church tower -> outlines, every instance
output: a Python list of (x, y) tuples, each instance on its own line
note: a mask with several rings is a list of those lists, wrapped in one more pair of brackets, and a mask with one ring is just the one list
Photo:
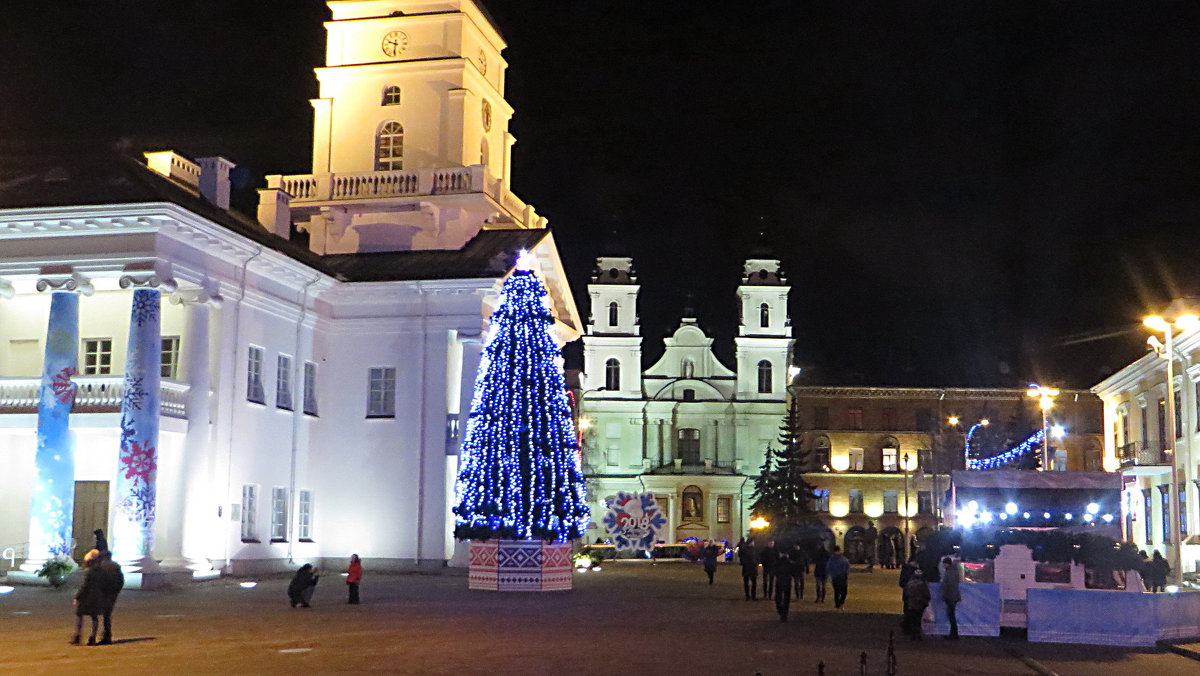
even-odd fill
[(752, 258), (745, 261), (742, 283), (737, 290), (740, 306), (739, 336), (735, 338), (737, 369), (737, 398), (741, 400), (781, 401), (786, 399), (787, 373), (794, 341), (791, 337), (791, 322), (788, 315), (787, 302), (790, 289), (778, 260), (766, 258)]
[(597, 260), (591, 283), (588, 287), (591, 304), (591, 315), (584, 341), (585, 390), (596, 390), (590, 398), (621, 398), (638, 399), (642, 398), (641, 345), (640, 328), (637, 311), (637, 302), (640, 289), (631, 258), (613, 257), (602, 257)]

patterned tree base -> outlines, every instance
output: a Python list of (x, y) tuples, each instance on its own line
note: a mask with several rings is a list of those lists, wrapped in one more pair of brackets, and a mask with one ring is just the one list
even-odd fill
[(488, 541), (471, 541), (469, 549), (469, 588), (475, 590), (504, 591), (553, 591), (570, 590), (572, 586), (571, 543), (547, 543), (541, 540), (492, 540)]

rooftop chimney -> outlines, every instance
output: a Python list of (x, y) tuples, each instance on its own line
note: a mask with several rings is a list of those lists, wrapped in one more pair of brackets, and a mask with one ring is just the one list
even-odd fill
[(236, 165), (223, 157), (217, 156), (213, 157), (199, 158), (198, 163), (200, 167), (199, 184), (199, 190), (202, 197), (219, 208), (227, 211), (230, 206), (230, 172)]

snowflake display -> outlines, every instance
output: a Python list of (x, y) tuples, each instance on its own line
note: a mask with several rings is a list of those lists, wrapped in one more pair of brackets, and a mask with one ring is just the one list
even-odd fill
[(76, 393), (76, 387), (71, 378), (77, 373), (76, 369), (70, 367), (66, 367), (57, 372), (53, 377), (50, 384), (51, 389), (55, 398), (59, 402), (63, 404), (73, 404)]
[(153, 474), (156, 470), (156, 449), (147, 442), (144, 446), (135, 441), (129, 444), (122, 444), (121, 466), (126, 479), (134, 479), (134, 484), (151, 482)]
[(667, 525), (667, 519), (662, 513), (652, 493), (627, 493), (622, 491), (613, 499), (607, 501), (608, 510), (603, 519), (603, 523), (617, 550), (635, 550), (648, 551), (652, 549), (659, 531)]
[(141, 410), (141, 406), (148, 393), (146, 391), (143, 386), (143, 377), (137, 377), (127, 374), (125, 380), (124, 392), (123, 394), (124, 400), (123, 404), (134, 410)]
[(134, 293), (131, 315), (131, 320), (139, 327), (143, 326), (148, 322), (156, 319), (159, 311), (159, 292), (155, 290), (143, 289), (137, 289)]

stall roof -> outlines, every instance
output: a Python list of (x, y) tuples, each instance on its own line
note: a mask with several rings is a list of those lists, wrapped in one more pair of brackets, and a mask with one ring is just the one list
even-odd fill
[(958, 488), (1027, 489), (1043, 489), (1066, 490), (1071, 489), (1122, 490), (1122, 475), (1118, 473), (1069, 471), (1062, 472), (1054, 471), (1047, 472), (1023, 470), (983, 470), (981, 471), (953, 471), (952, 476), (952, 484)]

